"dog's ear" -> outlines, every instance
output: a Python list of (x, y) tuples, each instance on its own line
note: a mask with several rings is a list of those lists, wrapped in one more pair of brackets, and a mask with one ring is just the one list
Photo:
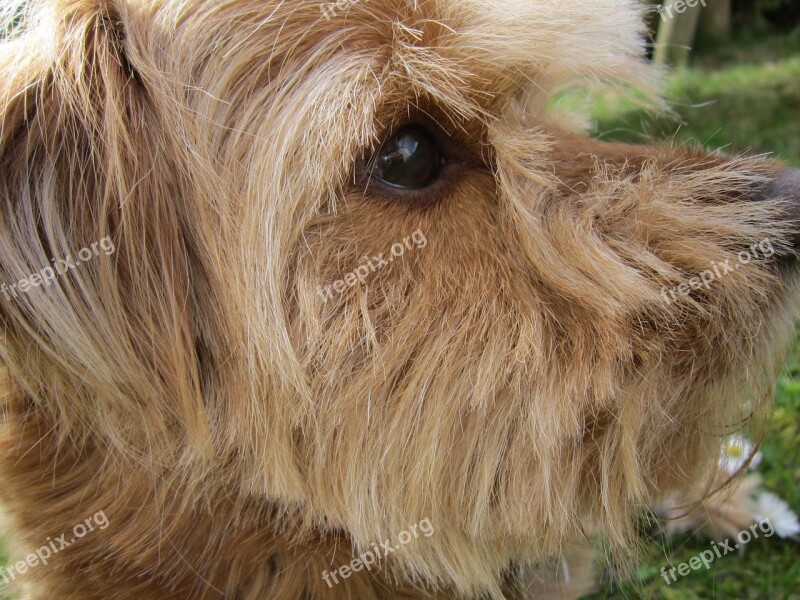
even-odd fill
[(147, 447), (174, 438), (202, 445), (207, 432), (193, 310), (191, 278), (201, 276), (186, 231), (180, 169), (172, 163), (166, 134), (148, 95), (147, 85), (128, 58), (124, 3), (111, 0), (59, 0), (41, 3), (0, 46), (0, 314), (3, 329), (0, 351), (19, 391), (18, 400), (51, 412), (65, 432), (100, 430), (125, 447)]

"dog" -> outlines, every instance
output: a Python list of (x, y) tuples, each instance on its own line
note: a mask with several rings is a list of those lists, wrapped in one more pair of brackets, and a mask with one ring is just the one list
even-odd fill
[(657, 99), (656, 78), (643, 58), (643, 7), (631, 0), (548, 2), (541, 0), (362, 0), (329, 5), (303, 0), (30, 0), (0, 46), (0, 263), (2, 335), (0, 493), (9, 558), (2, 580), (20, 598), (251, 600), (521, 598), (579, 594), (562, 565), (591, 563), (590, 546), (619, 568), (636, 561), (636, 522), (660, 499), (692, 489), (716, 460), (722, 436), (759, 427), (797, 315), (800, 175), (776, 161), (666, 145), (637, 146), (593, 140), (551, 102), (562, 89), (585, 82), (637, 88)]

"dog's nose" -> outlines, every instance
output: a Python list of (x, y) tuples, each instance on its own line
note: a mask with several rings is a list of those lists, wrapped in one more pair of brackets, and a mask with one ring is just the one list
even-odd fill
[(764, 195), (768, 199), (780, 199), (785, 201), (786, 221), (791, 224), (791, 234), (790, 239), (795, 250), (800, 250), (800, 169), (788, 169), (779, 173), (773, 181), (766, 187)]

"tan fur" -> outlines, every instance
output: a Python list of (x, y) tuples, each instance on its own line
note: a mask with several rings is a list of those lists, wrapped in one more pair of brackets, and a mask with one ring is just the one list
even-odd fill
[[(0, 281), (14, 282), (110, 234), (117, 250), (11, 302), (0, 298), (3, 411), (0, 497), (10, 524), (12, 562), (101, 509), (111, 522), (14, 583), (27, 599), (264, 599), (521, 598), (535, 593), (529, 576), (596, 538), (617, 562), (635, 555), (634, 517), (658, 499), (688, 488), (716, 457), (721, 436), (743, 428), (767, 398), (794, 317), (790, 280), (759, 260), (670, 305), (659, 294), (768, 236), (779, 249), (787, 232), (779, 204), (755, 199), (778, 166), (759, 159), (733, 159), (683, 149), (605, 144), (566, 131), (547, 108), (553, 93), (581, 80), (651, 85), (641, 55), (639, 7), (626, 0), (551, 2), (543, 0), (360, 0), (326, 21), (315, 2), (259, 0), (38, 0), (20, 31), (0, 46)], [(417, 119), (439, 124), (463, 159), (432, 188), (400, 200), (366, 181), (364, 162), (394, 127)], [(437, 532), (404, 547), (371, 572), (362, 571), (329, 590), (320, 575), (427, 517)], [(419, 228), (429, 242), (326, 304), (315, 291)]]

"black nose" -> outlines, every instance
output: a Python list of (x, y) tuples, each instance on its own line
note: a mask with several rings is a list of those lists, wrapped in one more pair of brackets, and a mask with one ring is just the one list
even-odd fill
[(785, 201), (786, 221), (791, 224), (791, 228), (792, 234), (790, 239), (795, 250), (800, 250), (800, 169), (788, 169), (779, 173), (773, 181), (769, 184), (765, 190), (765, 197), (769, 199), (780, 199)]

